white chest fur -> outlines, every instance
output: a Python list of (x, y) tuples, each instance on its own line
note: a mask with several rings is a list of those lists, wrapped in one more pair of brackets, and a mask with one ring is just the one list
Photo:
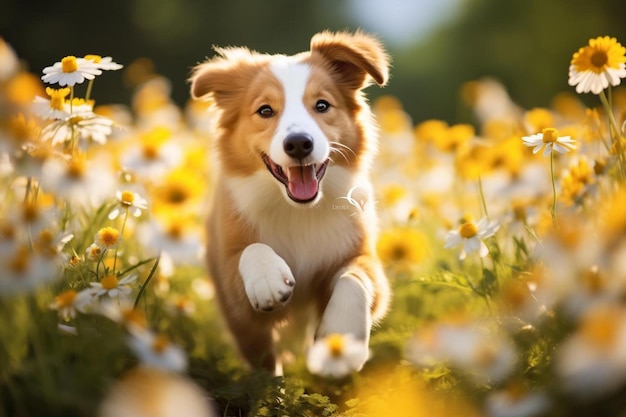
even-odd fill
[(315, 272), (337, 261), (353, 250), (361, 238), (358, 223), (374, 223), (373, 205), (359, 204), (350, 204), (350, 190), (357, 186), (368, 194), (367, 198), (371, 198), (371, 191), (366, 182), (361, 181), (348, 171), (340, 167), (330, 166), (322, 184), (323, 197), (316, 205), (308, 207), (299, 207), (287, 201), (278, 183), (266, 172), (261, 171), (251, 177), (229, 179), (229, 185), (234, 197), (237, 208), (258, 234), (259, 243), (266, 243), (289, 265), (296, 280), (300, 285), (307, 281)]

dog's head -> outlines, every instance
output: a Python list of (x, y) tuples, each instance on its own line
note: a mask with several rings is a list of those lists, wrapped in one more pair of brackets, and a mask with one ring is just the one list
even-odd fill
[(380, 43), (374, 38), (361, 32), (355, 34), (322, 32), (312, 37), (310, 51), (291, 56), (258, 54), (245, 48), (215, 48), (218, 56), (195, 67), (191, 77), (191, 94), (194, 99), (213, 99), (219, 111), (217, 146), (223, 168), (231, 175), (251, 175), (262, 169), (274, 178), (290, 201), (298, 204), (315, 203), (321, 196), (321, 183), (330, 163), (356, 169), (363, 163), (372, 144), (367, 136), (370, 120), (361, 90), (372, 81), (383, 86), (388, 78), (389, 59)]

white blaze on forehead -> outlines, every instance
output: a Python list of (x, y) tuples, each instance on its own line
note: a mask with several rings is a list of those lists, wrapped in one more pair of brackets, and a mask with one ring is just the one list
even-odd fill
[(282, 166), (294, 165), (294, 160), (285, 153), (283, 147), (283, 142), (289, 133), (304, 133), (310, 135), (313, 140), (313, 152), (302, 162), (306, 164), (313, 163), (320, 163), (326, 160), (329, 154), (329, 145), (326, 136), (314, 119), (304, 103), (304, 96), (311, 70), (310, 65), (285, 57), (276, 61), (271, 64), (271, 70), (283, 87), (284, 101), (284, 108), (279, 109), (279, 124), (270, 145), (269, 156), (274, 162)]

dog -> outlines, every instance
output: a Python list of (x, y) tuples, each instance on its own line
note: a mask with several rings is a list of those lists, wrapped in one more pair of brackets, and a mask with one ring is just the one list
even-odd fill
[[(189, 79), (192, 99), (211, 101), (216, 109), (214, 142), (216, 169), (213, 200), (208, 218), (207, 250), (208, 266), (222, 315), (244, 360), (253, 368), (264, 368), (275, 374), (282, 374), (282, 350), (305, 354), (312, 343), (333, 334), (350, 335), (368, 348), (371, 328), (386, 314), (390, 298), (389, 285), (375, 250), (377, 221), (372, 186), (368, 176), (377, 142), (376, 127), (362, 89), (373, 83), (384, 86), (388, 80), (390, 59), (381, 43), (373, 36), (364, 32), (337, 32), (323, 31), (312, 36), (309, 51), (290, 56), (262, 54), (243, 47), (214, 48), (216, 56), (194, 66)], [(354, 371), (359, 371), (368, 358), (367, 348), (356, 362)]]

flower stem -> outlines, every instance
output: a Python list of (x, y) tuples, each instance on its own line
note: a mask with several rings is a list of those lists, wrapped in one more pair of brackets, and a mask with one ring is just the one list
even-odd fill
[(27, 203), (29, 198), (33, 183), (33, 179), (30, 175), (27, 179), (27, 181), (24, 199), (24, 203)]
[[(107, 250), (105, 247), (104, 249), (102, 249), (100, 256), (97, 262), (95, 271), (96, 277), (99, 281), (100, 278), (99, 271), (101, 265), (103, 265), (104, 258)], [(105, 274), (106, 272), (106, 265), (105, 267)]]
[(557, 195), (555, 182), (554, 167), (554, 152), (552, 151), (550, 155), (550, 164), (551, 178), (553, 194), (553, 202), (551, 210), (552, 221), (554, 226), (557, 227)]
[(615, 119), (613, 112), (612, 107), (603, 89), (599, 96), (603, 106), (604, 107), (609, 119), (610, 129), (610, 134), (618, 154), (618, 159), (620, 168), (620, 172), (623, 179), (626, 179), (626, 171), (624, 159), (624, 155), (623, 150), (621, 144), (621, 137), (620, 130)]
[(92, 79), (93, 80), (89, 80), (87, 87), (85, 98), (86, 103), (89, 100), (91, 93), (94, 80)]
[(480, 198), (483, 211), (487, 219), (489, 219), (489, 216), (485, 198), (482, 183), (482, 179), (480, 175), (478, 177), (478, 185)]
[(148, 275), (148, 276), (141, 286), (134, 303), (133, 308), (133, 310), (137, 308), (140, 300), (148, 285), (155, 274), (160, 260), (160, 254), (159, 254), (156, 259), (154, 264), (151, 269)]
[[(121, 229), (120, 230), (120, 237), (123, 238), (125, 227), (128, 217), (129, 212), (129, 208), (127, 206), (126, 209)], [(115, 250), (113, 268), (113, 272), (115, 272), (118, 255), (119, 245), (118, 245)]]
[[(74, 153), (77, 140), (76, 138), (77, 134), (77, 131), (74, 125), (75, 124), (71, 122), (72, 119), (70, 118), (71, 137), (70, 140), (70, 155), (74, 156)], [(70, 94), (70, 114), (73, 114), (73, 106), (74, 92), (74, 88), (72, 85), (70, 88), (71, 93)]]

